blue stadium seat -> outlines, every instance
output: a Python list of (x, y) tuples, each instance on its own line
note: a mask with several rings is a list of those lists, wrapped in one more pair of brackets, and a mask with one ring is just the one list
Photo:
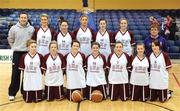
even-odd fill
[(0, 39), (1, 43), (1, 44), (5, 45), (9, 45), (8, 40), (6, 39), (2, 39), (1, 41)]
[(137, 34), (139, 35), (134, 35), (135, 39), (135, 41), (142, 40), (143, 40), (143, 39), (142, 35)]
[(170, 46), (168, 50), (170, 58), (173, 59), (180, 59), (180, 50), (178, 46)]
[(141, 43), (143, 43), (143, 40), (138, 40), (137, 39), (136, 44)]
[(170, 46), (168, 52), (171, 53), (179, 53), (179, 47), (177, 46)]
[(140, 31), (138, 30), (132, 30), (133, 34), (135, 35), (139, 35), (140, 33)]
[(171, 47), (169, 46), (174, 46), (175, 44), (174, 40), (168, 40), (167, 43), (168, 46)]
[(7, 46), (5, 45), (0, 45), (0, 49), (7, 49)]
[(0, 39), (7, 39), (7, 34), (2, 33), (2, 35), (0, 32)]
[(176, 40), (175, 42), (175, 46), (176, 46), (180, 47), (180, 40)]

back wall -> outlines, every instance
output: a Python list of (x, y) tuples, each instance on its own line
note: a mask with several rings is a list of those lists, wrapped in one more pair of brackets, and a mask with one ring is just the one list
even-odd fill
[[(89, 7), (93, 9), (180, 9), (180, 0), (141, 0), (89, 0)], [(81, 9), (82, 7), (82, 0), (0, 0), (0, 8), (26, 8), (43, 9)]]

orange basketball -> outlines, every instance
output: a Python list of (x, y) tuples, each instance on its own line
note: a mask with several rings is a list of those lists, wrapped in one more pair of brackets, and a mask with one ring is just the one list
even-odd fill
[(75, 102), (79, 102), (83, 100), (83, 95), (81, 91), (77, 90), (75, 90), (74, 92), (73, 90), (72, 96), (72, 100)]
[(102, 95), (101, 91), (97, 90), (94, 90), (91, 95), (91, 100), (94, 102), (101, 102), (103, 98), (103, 93)]

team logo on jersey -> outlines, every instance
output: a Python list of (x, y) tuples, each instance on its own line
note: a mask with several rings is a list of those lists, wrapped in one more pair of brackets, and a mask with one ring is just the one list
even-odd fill
[(49, 73), (58, 73), (60, 71), (61, 67), (62, 66), (56, 65), (54, 62), (53, 65), (49, 67)]
[(33, 62), (30, 62), (30, 65), (33, 65)]
[(161, 65), (157, 64), (156, 60), (155, 63), (151, 65), (151, 70), (154, 71), (160, 71)]
[(33, 62), (30, 62), (28, 66), (27, 64), (26, 71), (28, 73), (36, 73), (37, 71), (37, 67), (33, 65)]
[(78, 65), (74, 63), (76, 62), (73, 60), (71, 64), (67, 65), (69, 66), (69, 70), (74, 71), (78, 71)]
[(93, 62), (91, 67), (90, 65), (90, 72), (97, 73), (99, 73), (100, 68), (98, 67), (96, 62), (94, 62)]
[(47, 36), (43, 35), (42, 34), (42, 38), (45, 38)]
[[(123, 66), (118, 64), (118, 63), (116, 65), (112, 65), (112, 71), (114, 71), (114, 72), (122, 72), (123, 71)], [(118, 61), (117, 61), (118, 62)]]
[(90, 40), (90, 39), (86, 37), (82, 37), (81, 39), (80, 37), (80, 43), (83, 44), (89, 44)]
[(49, 44), (48, 40), (42, 39), (43, 40), (38, 40), (38, 45), (41, 46), (48, 46), (48, 42)]
[(62, 50), (68, 50), (69, 45), (65, 43), (67, 42), (64, 40), (63, 39), (60, 45), (59, 43), (59, 49)]
[(102, 49), (106, 49), (107, 44), (106, 44), (104, 39), (100, 39), (100, 48)]
[(146, 71), (146, 67), (138, 66), (136, 67), (134, 67), (136, 73), (145, 73)]

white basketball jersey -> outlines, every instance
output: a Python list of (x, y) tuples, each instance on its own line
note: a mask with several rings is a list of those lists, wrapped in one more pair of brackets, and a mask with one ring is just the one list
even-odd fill
[(107, 31), (103, 34), (102, 34), (98, 31), (97, 35), (96, 36), (96, 43), (97, 41), (100, 45), (100, 53), (101, 53), (106, 57), (106, 61), (108, 57), (111, 52), (110, 43), (110, 37)]
[(67, 82), (67, 88), (70, 89), (84, 88), (86, 87), (85, 78), (85, 73), (84, 69), (85, 65), (85, 55), (81, 53), (77, 53), (77, 54), (78, 55), (74, 56), (70, 53), (66, 55), (66, 66)]
[(88, 27), (85, 31), (83, 30), (81, 29), (83, 28), (79, 28), (78, 32), (77, 33), (76, 38), (80, 43), (80, 51), (86, 55), (86, 56), (90, 54), (91, 52), (91, 48), (92, 34), (89, 28)]
[(37, 33), (37, 52), (43, 55), (43, 56), (49, 53), (49, 45), (52, 39), (52, 37), (51, 32), (49, 28), (45, 31), (41, 28), (40, 28)]
[(150, 64), (147, 58), (148, 57), (144, 57), (141, 61), (140, 59), (137, 55), (133, 60), (131, 66), (132, 64), (132, 70), (130, 79), (130, 83), (134, 85), (142, 86), (146, 86), (149, 85), (149, 71), (148, 73), (149, 64)]
[(127, 53), (130, 57), (132, 54), (131, 41), (131, 37), (129, 32), (127, 31), (123, 34), (122, 32), (118, 31), (115, 37), (115, 41), (118, 42), (118, 41), (122, 42), (123, 46), (123, 52)]
[(150, 72), (150, 88), (155, 89), (167, 89), (168, 87), (168, 78), (169, 80), (168, 72), (166, 68), (167, 68), (171, 67), (171, 63), (169, 58), (168, 57), (168, 56), (163, 53), (161, 53), (156, 57), (154, 53), (151, 53), (150, 58), (151, 67)]
[(71, 51), (71, 48), (72, 38), (69, 32), (65, 35), (62, 34), (62, 32), (60, 32), (57, 37), (58, 48), (58, 52), (64, 55), (64, 56)]
[(87, 85), (95, 87), (97, 86), (106, 84), (105, 74), (104, 70), (106, 67), (106, 61), (104, 56), (102, 55), (97, 56), (96, 59), (93, 55), (89, 55), (87, 58), (87, 76), (86, 80), (87, 78), (86, 83)]
[(45, 85), (48, 86), (59, 86), (63, 85), (64, 81), (63, 77), (63, 73), (62, 69), (64, 68), (64, 64), (62, 63), (64, 63), (63, 56), (59, 54), (58, 54), (56, 58), (53, 58), (52, 55), (49, 54), (44, 57), (45, 59), (45, 64), (46, 68), (45, 66), (46, 71), (45, 76)]
[(41, 65), (42, 63), (41, 62), (43, 58), (42, 55), (37, 54), (33, 57), (31, 57), (28, 53), (24, 55), (23, 55), (20, 62), (19, 69), (24, 70), (23, 85), (23, 90), (28, 91), (32, 91), (41, 90), (43, 89), (42, 80)]
[(128, 72), (127, 69), (129, 60), (128, 62), (128, 60), (129, 58), (127, 54), (123, 53), (122, 54), (119, 58), (114, 52), (113, 54), (109, 55), (108, 61), (108, 65), (110, 69), (109, 72), (108, 79), (110, 84), (121, 84), (128, 83)]

